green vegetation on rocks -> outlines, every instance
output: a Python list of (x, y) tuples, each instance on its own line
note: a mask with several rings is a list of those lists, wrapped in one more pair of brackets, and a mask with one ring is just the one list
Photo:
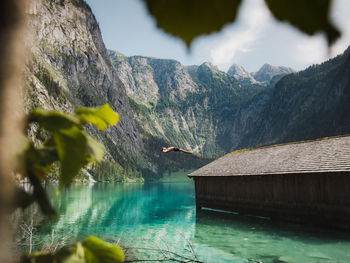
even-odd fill
[[(319, 66), (314, 66), (303, 72), (284, 75), (291, 72), (289, 68), (266, 66), (262, 68), (259, 74), (270, 83), (263, 83), (250, 78), (256, 76), (237, 67), (229, 74), (221, 71), (208, 62), (198, 66), (184, 66), (175, 60), (151, 58), (139, 56), (127, 57), (118, 52), (106, 51), (98, 25), (89, 7), (81, 0), (69, 0), (52, 2), (43, 1), (36, 4), (35, 8), (28, 8), (28, 25), (34, 34), (34, 38), (31, 49), (33, 59), (28, 62), (25, 72), (27, 90), (25, 95), (27, 111), (37, 107), (69, 112), (78, 107), (93, 107), (107, 103), (120, 113), (120, 120), (118, 125), (108, 128), (104, 134), (89, 125), (85, 128), (86, 132), (96, 138), (105, 146), (104, 164), (119, 179), (142, 172), (145, 178), (158, 178), (163, 171), (197, 167), (211, 159), (236, 149), (292, 140), (313, 138), (349, 132), (349, 121), (344, 112), (348, 104), (347, 55)], [(194, 152), (198, 159), (192, 161), (187, 164), (182, 155), (159, 155), (165, 159), (156, 158), (162, 146), (177, 146)], [(113, 180), (105, 175), (97, 176), (93, 169), (101, 169), (94, 165), (88, 172), (100, 180)], [(37, 127), (31, 127), (30, 133), (33, 138)], [(248, 76), (248, 80), (240, 77), (238, 73)]]

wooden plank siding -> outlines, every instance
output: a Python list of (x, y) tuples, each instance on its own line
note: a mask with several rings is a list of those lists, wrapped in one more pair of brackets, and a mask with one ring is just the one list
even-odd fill
[(345, 135), (336, 137), (324, 138), (311, 141), (289, 143), (236, 151), (228, 154), (200, 168), (188, 175), (195, 180), (197, 208), (206, 207), (234, 211), (296, 222), (305, 222), (350, 230), (350, 135)]
[(350, 230), (350, 172), (329, 172), (327, 173), (291, 174), (254, 175), (246, 176), (202, 176), (194, 177), (196, 197), (196, 203), (198, 210), (202, 207), (225, 210), (268, 217), (295, 222), (302, 222)]

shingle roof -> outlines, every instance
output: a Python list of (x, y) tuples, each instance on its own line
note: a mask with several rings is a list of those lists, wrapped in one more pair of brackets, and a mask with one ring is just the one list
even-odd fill
[(311, 141), (299, 142), (270, 146), (233, 152), (226, 155), (191, 173), (189, 177), (198, 176), (234, 176), (255, 175), (278, 174), (303, 173), (332, 172), (350, 171), (350, 135), (327, 138)]

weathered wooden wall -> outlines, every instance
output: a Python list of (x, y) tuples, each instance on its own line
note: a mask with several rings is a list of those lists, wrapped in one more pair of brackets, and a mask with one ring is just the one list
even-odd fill
[(205, 207), (245, 213), (296, 222), (302, 222), (350, 230), (350, 173), (333, 173), (295, 174), (273, 175), (247, 176), (216, 177), (204, 176), (194, 177), (196, 196), (196, 202), (197, 208)]

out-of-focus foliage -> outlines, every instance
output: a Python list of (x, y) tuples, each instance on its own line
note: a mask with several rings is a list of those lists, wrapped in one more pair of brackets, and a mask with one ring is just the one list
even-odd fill
[(226, 24), (235, 21), (238, 8), (242, 0), (203, 0), (199, 1), (177, 0), (170, 1), (166, 0), (144, 0), (150, 13), (157, 20), (157, 26), (166, 32), (172, 35), (180, 38), (189, 46), (195, 37), (202, 35), (218, 31)]
[[(75, 109), (75, 115), (63, 114), (55, 111), (35, 110), (29, 115), (29, 123), (34, 122), (38, 123), (40, 127), (49, 132), (51, 136), (46, 141), (39, 149), (32, 148), (33, 152), (26, 164), (27, 172), (33, 172), (38, 178), (38, 170), (45, 173), (53, 162), (59, 161), (61, 166), (60, 185), (62, 187), (71, 181), (73, 178), (86, 163), (102, 160), (103, 154), (103, 146), (92, 138), (83, 130), (83, 126), (89, 122), (101, 130), (106, 129), (108, 125), (115, 125), (118, 121), (119, 117), (107, 104), (98, 108), (92, 109), (83, 107)], [(36, 154), (40, 150), (41, 155)]]
[[(36, 201), (44, 214), (51, 218), (56, 218), (56, 213), (51, 204), (40, 181), (46, 180), (46, 175), (50, 170), (53, 164), (57, 162), (60, 164), (60, 175), (59, 180), (61, 188), (72, 181), (82, 167), (89, 162), (101, 161), (104, 153), (104, 146), (86, 134), (83, 129), (83, 125), (90, 123), (100, 130), (104, 130), (110, 125), (114, 125), (119, 121), (119, 116), (107, 104), (94, 109), (84, 107), (75, 109), (75, 115), (59, 113), (55, 111), (39, 110), (34, 110), (28, 117), (28, 127), (33, 123), (39, 124), (38, 134), (43, 130), (48, 133), (46, 140), (39, 146), (34, 145), (34, 143), (27, 140), (27, 146), (21, 159), (24, 160), (24, 167), (22, 172), (27, 176), (33, 188), (33, 193), (28, 193), (19, 188), (16, 189), (15, 206), (24, 208), (32, 203)], [(93, 236), (90, 236), (83, 241), (68, 247), (64, 247), (55, 253), (37, 252), (21, 257), (21, 263), (110, 263), (118, 263), (124, 261), (124, 255), (122, 251), (118, 246), (108, 244)]]
[(122, 251), (118, 246), (106, 243), (94, 236), (90, 236), (84, 240), (73, 245), (64, 247), (54, 253), (40, 252), (36, 252), (22, 257), (20, 262), (23, 263), (119, 263), (124, 261), (124, 255)]
[(118, 114), (115, 114), (112, 109), (107, 105), (109, 104), (106, 104), (96, 109), (84, 107), (78, 108), (75, 110), (75, 114), (85, 123), (89, 122), (95, 126), (100, 130), (104, 130), (106, 129), (108, 125), (112, 126), (116, 124), (118, 122), (119, 118)]
[[(159, 28), (172, 35), (180, 38), (189, 46), (196, 37), (218, 31), (227, 24), (235, 21), (236, 16), (241, 0), (205, 0), (199, 1), (177, 0), (170, 1), (166, 0), (144, 0), (149, 12), (155, 19)], [(332, 0), (265, 0), (265, 2), (275, 18), (279, 20), (288, 22), (306, 34), (311, 35), (321, 32), (327, 36), (328, 44), (332, 45), (340, 35), (339, 31), (331, 22), (329, 16)]]
[(39, 127), (37, 134), (44, 131), (48, 134), (47, 138), (42, 144), (38, 146), (27, 140), (27, 146), (21, 159), (24, 160), (22, 173), (27, 176), (33, 187), (33, 193), (29, 194), (20, 189), (17, 190), (16, 205), (23, 208), (32, 202), (37, 201), (43, 213), (53, 219), (56, 215), (55, 211), (52, 207), (40, 182), (46, 180), (46, 176), (50, 171), (54, 163), (59, 163), (60, 169), (59, 183), (61, 188), (70, 183), (84, 165), (90, 162), (98, 162), (102, 160), (104, 152), (104, 146), (92, 138), (83, 130), (83, 125), (90, 123), (96, 126), (99, 130), (105, 130), (107, 126), (117, 124), (119, 117), (107, 104), (98, 108), (92, 109), (83, 107), (75, 109), (75, 114), (65, 114), (54, 111), (40, 110), (34, 110), (28, 117), (28, 126), (35, 122)]
[(339, 30), (333, 25), (329, 19), (329, 13), (332, 1), (332, 0), (264, 0), (275, 18), (279, 20), (288, 22), (302, 31), (307, 34), (312, 35), (316, 33), (321, 32), (325, 33), (328, 41), (328, 44), (331, 45), (335, 42), (340, 35)]

